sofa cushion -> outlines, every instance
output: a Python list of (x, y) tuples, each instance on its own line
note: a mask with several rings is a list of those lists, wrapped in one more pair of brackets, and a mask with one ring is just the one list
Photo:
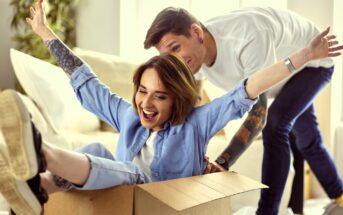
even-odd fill
[(65, 131), (86, 132), (95, 130), (99, 128), (99, 121), (97, 117), (83, 108), (77, 99), (70, 84), (68, 76), (64, 73), (62, 69), (58, 67), (13, 49), (11, 49), (11, 60), (16, 75), (23, 88), (26, 92), (40, 108), (45, 118), (59, 131)]
[(31, 119), (36, 126), (38, 130), (42, 133), (52, 133), (56, 132), (55, 128), (54, 128), (47, 123), (49, 122), (46, 121), (41, 113), (32, 100), (26, 95), (24, 95), (18, 92), (18, 94), (21, 98), (27, 109), (31, 115)]
[(131, 102), (133, 94), (133, 86), (132, 77), (133, 73), (137, 66), (137, 64), (124, 60), (118, 56), (106, 54), (79, 48), (74, 48), (74, 52), (80, 57), (88, 64), (92, 67), (93, 70), (101, 81), (110, 88), (111, 91), (116, 94), (130, 102)]

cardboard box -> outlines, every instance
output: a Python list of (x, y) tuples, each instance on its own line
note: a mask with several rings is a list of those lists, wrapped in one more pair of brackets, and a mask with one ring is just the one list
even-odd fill
[(211, 174), (158, 182), (136, 185), (123, 185), (108, 189), (89, 191), (73, 191), (61, 193), (57, 193), (50, 196), (49, 202), (45, 206), (45, 214), (48, 215), (92, 215), (98, 214), (105, 215), (109, 214), (130, 215), (191, 215), (189, 214), (197, 215), (214, 214), (219, 215), (223, 214), (227, 215), (230, 214), (230, 196), (256, 189), (266, 188), (266, 186), (260, 183), (246, 177), (233, 172), (222, 172)]

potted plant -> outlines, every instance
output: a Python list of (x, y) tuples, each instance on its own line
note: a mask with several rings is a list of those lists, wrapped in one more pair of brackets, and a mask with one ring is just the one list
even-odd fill
[[(11, 27), (16, 31), (13, 39), (16, 45), (16, 49), (17, 49), (30, 55), (50, 62), (55, 64), (55, 62), (51, 55), (49, 54), (47, 49), (44, 44), (38, 36), (34, 35), (30, 27), (26, 22), (25, 18), (30, 16), (29, 7), (33, 5), (35, 1), (33, 0), (11, 0), (10, 4), (14, 11), (13, 16), (11, 22)], [(76, 21), (75, 22), (76, 7), (79, 1), (80, 0), (48, 0), (44, 3), (47, 19), (49, 25), (58, 36), (70, 47), (74, 47), (76, 44), (76, 35), (75, 31)]]

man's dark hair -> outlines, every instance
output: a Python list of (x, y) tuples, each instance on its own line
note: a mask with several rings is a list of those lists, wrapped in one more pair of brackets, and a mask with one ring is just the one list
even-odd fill
[(144, 48), (147, 49), (158, 44), (163, 36), (168, 33), (171, 33), (177, 35), (183, 35), (189, 38), (190, 34), (189, 31), (191, 26), (193, 23), (197, 24), (201, 26), (203, 30), (207, 30), (206, 29), (203, 24), (199, 21), (191, 14), (186, 10), (182, 8), (167, 7), (158, 14), (151, 25), (147, 33), (146, 38), (144, 42)]

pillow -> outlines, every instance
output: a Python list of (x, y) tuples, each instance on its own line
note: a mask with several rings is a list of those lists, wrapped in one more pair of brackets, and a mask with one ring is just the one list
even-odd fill
[(70, 84), (70, 80), (63, 70), (58, 67), (26, 54), (13, 49), (10, 50), (11, 60), (16, 76), (23, 88), (26, 92), (38, 106), (41, 109), (42, 113), (52, 126), (56, 128), (58, 132), (68, 131), (83, 132), (98, 130), (100, 124), (98, 118), (93, 114), (84, 109), (78, 101)]
[(72, 148), (70, 142), (65, 139), (62, 135), (58, 135), (56, 129), (46, 121), (37, 107), (31, 99), (25, 95), (18, 93), (21, 98), (23, 101), (26, 107), (30, 113), (32, 118), (32, 120), (37, 128), (40, 132), (44, 141), (57, 146), (61, 147), (65, 149), (70, 149)]
[(93, 51), (86, 50), (78, 48), (75, 48), (73, 51), (87, 63), (91, 66), (93, 70), (101, 81), (110, 88), (111, 91), (116, 94), (130, 102), (132, 101), (133, 89), (132, 76), (134, 71), (137, 67), (137, 64), (124, 60), (117, 56), (113, 55), (105, 54)]
[(19, 97), (20, 96), (28, 111), (31, 115), (31, 119), (37, 128), (41, 133), (55, 133), (57, 132), (56, 129), (47, 122), (39, 110), (34, 103), (29, 97), (18, 92)]

